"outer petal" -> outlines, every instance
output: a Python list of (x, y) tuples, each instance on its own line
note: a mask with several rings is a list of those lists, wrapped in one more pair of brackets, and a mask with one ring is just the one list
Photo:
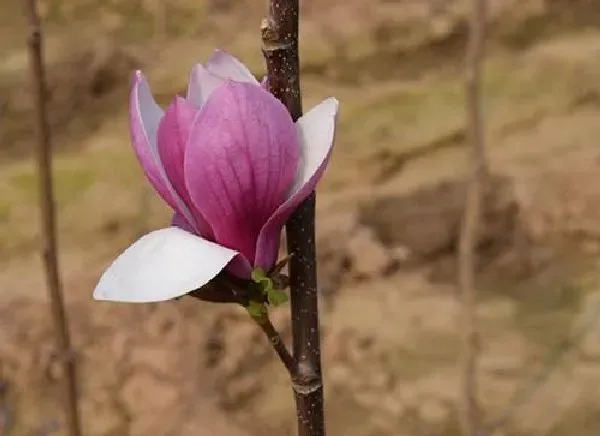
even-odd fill
[(245, 83), (229, 82), (215, 92), (203, 110), (191, 133), (185, 156), (185, 176), (187, 189), (196, 208), (201, 211), (213, 230), (216, 241), (223, 245), (238, 250), (253, 264), (258, 235), (265, 222), (285, 199), (296, 174), (300, 150), (297, 131), (287, 110), (278, 100), (258, 86)]
[(164, 301), (181, 296), (208, 283), (236, 256), (237, 252), (218, 245), (174, 227), (170, 227), (152, 232), (144, 236), (124, 251), (104, 273), (94, 291), (93, 295), (96, 300), (139, 303)]
[(167, 204), (180, 213), (191, 223), (193, 222), (190, 212), (169, 181), (159, 155), (157, 138), (159, 125), (164, 113), (156, 103), (152, 95), (147, 81), (141, 71), (136, 71), (130, 98), (130, 132), (134, 150), (147, 178)]
[(317, 105), (297, 121), (297, 127), (300, 133), (302, 150), (301, 165), (287, 200), (283, 203), (269, 219), (260, 232), (256, 250), (255, 266), (268, 270), (274, 265), (277, 257), (280, 240), (280, 233), (283, 226), (289, 217), (305, 198), (314, 190), (328, 163), (334, 141), (336, 122), (339, 104), (335, 98), (329, 98)]
[(259, 83), (255, 77), (245, 65), (235, 57), (225, 51), (219, 50), (215, 50), (209, 59), (206, 65), (206, 69), (210, 72), (225, 79), (241, 82), (245, 82), (258, 85)]
[[(184, 154), (190, 131), (200, 111), (195, 105), (177, 96), (167, 109), (158, 129), (158, 151), (167, 176), (174, 189), (190, 211), (194, 219), (193, 223), (183, 224), (182, 228), (189, 229), (195, 222), (197, 230), (201, 236), (212, 239), (212, 230), (205, 220), (201, 213), (193, 208), (184, 180)], [(180, 220), (186, 220), (185, 216), (180, 214)]]
[(166, 186), (166, 180), (160, 170), (161, 165), (156, 151), (158, 125), (163, 115), (162, 109), (157, 105), (152, 96), (146, 79), (140, 71), (136, 71), (133, 80), (133, 85), (130, 97), (130, 130), (133, 146), (139, 161), (148, 179), (167, 203), (174, 207), (174, 202), (172, 196)]

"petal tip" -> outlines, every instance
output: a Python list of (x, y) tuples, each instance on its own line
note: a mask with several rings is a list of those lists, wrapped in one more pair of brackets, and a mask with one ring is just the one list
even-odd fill
[(106, 296), (105, 296), (103, 291), (97, 287), (96, 287), (93, 292), (92, 295), (93, 300), (98, 301), (106, 301)]
[(219, 49), (215, 49), (206, 63), (206, 69), (212, 73), (224, 79), (233, 80), (243, 82), (247, 82), (258, 85), (259, 83), (256, 78), (244, 63), (240, 61), (237, 57), (226, 51)]
[(207, 62), (207, 66), (215, 62), (222, 61), (231, 61), (229, 60), (239, 61), (237, 58), (228, 52), (224, 50), (220, 49), (214, 49), (212, 53)]
[(135, 92), (136, 100), (145, 99), (150, 98), (154, 103), (155, 101), (151, 91), (150, 85), (146, 76), (141, 70), (136, 70), (133, 75), (133, 91)]
[(194, 75), (198, 74), (199, 70), (203, 68), (204, 68), (202, 64), (201, 63), (197, 63), (193, 65), (191, 69), (190, 75)]
[(133, 72), (133, 79), (136, 84), (138, 84), (146, 81), (146, 77), (142, 71), (138, 69)]
[(325, 99), (323, 103), (327, 106), (327, 110), (328, 108), (333, 114), (337, 114), (339, 110), (339, 101), (337, 98), (333, 97), (328, 97), (330, 98)]
[(189, 74), (189, 78), (188, 89), (192, 82), (192, 81), (199, 80), (200, 77), (202, 72), (205, 68), (204, 67), (201, 63), (197, 63), (192, 66), (192, 67)]
[(225, 55), (227, 56), (231, 56), (229, 53), (224, 50), (216, 48), (217, 49), (213, 49), (213, 51), (211, 55), (211, 58), (217, 56), (221, 56)]

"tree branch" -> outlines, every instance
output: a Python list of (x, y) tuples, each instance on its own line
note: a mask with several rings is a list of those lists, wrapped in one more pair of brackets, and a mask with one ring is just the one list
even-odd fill
[[(293, 255), (290, 261), (290, 292), (292, 319), (293, 355), (298, 363), (297, 371), (292, 372), (298, 418), (298, 436), (325, 436), (323, 389), (321, 371), (320, 344), (320, 329), (318, 305), (315, 236), (315, 196), (314, 191), (293, 214), (286, 225), (286, 233), (289, 253)], [(286, 105), (294, 121), (301, 117), (302, 111), (299, 71), (298, 36), (299, 20), (299, 0), (270, 0), (269, 16), (263, 20), (261, 28), (263, 51), (267, 66), (269, 91)]]
[(44, 262), (47, 285), (50, 301), (56, 341), (57, 355), (64, 369), (64, 410), (67, 421), (68, 435), (73, 436), (80, 436), (81, 432), (77, 399), (76, 368), (70, 341), (67, 316), (64, 304), (59, 273), (54, 200), (53, 195), (51, 136), (47, 115), (46, 98), (47, 94), (45, 69), (42, 50), (43, 42), (41, 25), (35, 0), (25, 0), (24, 4), (29, 26), (28, 41), (32, 87), (35, 91), (35, 107), (37, 142), (37, 155), (39, 178), (40, 209), (42, 217), (42, 257)]
[(462, 359), (462, 398), (460, 410), (460, 420), (463, 436), (476, 436), (479, 426), (479, 415), (477, 395), (477, 362), (479, 343), (479, 335), (476, 316), (477, 294), (475, 287), (476, 252), (482, 203), (481, 194), (486, 175), (486, 160), (480, 90), (481, 63), (485, 34), (486, 7), (485, 0), (473, 0), (473, 9), (470, 24), (470, 33), (467, 50), (465, 82), (467, 103), (468, 138), (471, 148), (471, 172), (467, 193), (459, 247), (459, 283), (463, 307), (462, 321), (463, 342)]

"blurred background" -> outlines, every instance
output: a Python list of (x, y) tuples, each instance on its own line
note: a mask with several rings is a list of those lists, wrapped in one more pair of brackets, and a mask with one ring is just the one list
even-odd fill
[[(323, 354), (328, 424), (331, 436), (458, 436), (456, 410), (459, 388), (459, 344), (455, 249), (463, 206), (466, 159), (463, 63), (470, 1), (464, 0), (301, 0), (301, 68), (305, 110), (330, 95), (342, 103), (334, 160), (319, 188), (317, 237), (323, 314)], [(190, 66), (206, 60), (214, 48), (223, 48), (243, 60), (260, 78), (264, 73), (258, 29), (268, 2), (253, 0), (41, 0), (45, 28), (62, 268), (74, 343), (80, 355), (81, 403), (85, 436), (167, 435), (222, 436), (294, 435), (295, 416), (286, 374), (261, 334), (238, 308), (184, 300), (156, 305), (117, 305), (91, 302), (91, 292), (101, 272), (118, 252), (143, 233), (167, 224), (170, 212), (147, 187), (128, 140), (127, 95), (132, 69), (143, 68), (160, 103), (166, 105), (176, 93), (184, 93)], [(496, 435), (592, 436), (600, 432), (600, 162), (600, 3), (594, 0), (490, 0), (484, 100), (491, 177), (485, 188), (485, 214), (477, 262), (481, 330), (480, 395), (486, 424), (498, 424)], [(0, 0), (0, 373), (6, 390), (0, 397), (0, 416), (12, 418), (14, 435), (62, 434), (58, 401), (60, 373), (50, 358), (53, 343), (38, 246), (37, 182), (32, 157), (32, 95), (25, 47), (26, 31), (18, 1)], [(278, 327), (289, 335), (288, 308), (273, 314)]]

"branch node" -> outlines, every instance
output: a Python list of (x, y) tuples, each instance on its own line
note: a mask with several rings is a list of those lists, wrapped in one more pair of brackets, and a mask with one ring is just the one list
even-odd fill
[(294, 45), (285, 35), (281, 35), (280, 29), (271, 18), (264, 18), (261, 22), (261, 36), (263, 44), (263, 50), (267, 52), (272, 52), (282, 50), (288, 50), (293, 49)]
[(323, 384), (321, 378), (312, 365), (306, 361), (300, 361), (297, 365), (295, 374), (292, 377), (292, 385), (295, 392), (301, 395), (308, 395), (322, 388)]

